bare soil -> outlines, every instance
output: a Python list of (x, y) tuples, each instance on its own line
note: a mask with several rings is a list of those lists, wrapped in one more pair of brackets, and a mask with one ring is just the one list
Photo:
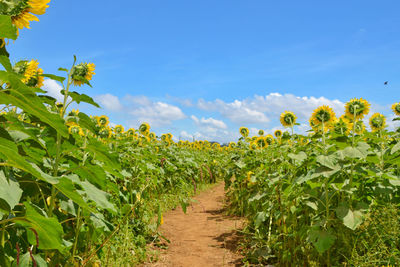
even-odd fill
[(214, 266), (242, 266), (241, 261), (241, 257), (237, 250), (238, 242), (240, 238), (237, 231), (241, 229), (244, 223), (243, 219), (231, 216), (226, 216), (224, 208), (224, 184), (220, 183), (195, 197), (192, 205), (187, 208), (187, 213), (185, 214), (180, 207), (165, 214), (164, 215), (164, 223), (161, 227), (161, 232), (170, 242), (167, 250), (162, 250), (158, 261), (153, 263), (148, 263), (143, 266), (150, 267), (195, 267), (199, 266), (203, 267)]

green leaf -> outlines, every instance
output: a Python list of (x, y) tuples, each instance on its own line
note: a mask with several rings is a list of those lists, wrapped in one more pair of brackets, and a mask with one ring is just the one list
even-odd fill
[(318, 155), (316, 161), (323, 166), (327, 167), (333, 170), (337, 168), (337, 160), (334, 155), (324, 156), (326, 155)]
[(306, 158), (307, 160), (307, 154), (304, 152), (302, 151), (297, 154), (291, 153), (288, 154), (288, 157), (294, 160), (296, 164), (302, 164), (302, 163)]
[[(80, 94), (74, 91), (70, 92), (68, 94), (69, 98), (70, 97), (77, 103), (84, 102), (90, 104), (99, 108), (101, 107), (90, 97), (84, 94)], [(62, 94), (64, 90), (62, 90), (61, 92)]]
[[(34, 266), (33, 263), (32, 259), (29, 252), (27, 252), (20, 257), (19, 265), (17, 265), (16, 260), (13, 262), (12, 267), (30, 267)], [(40, 255), (37, 254), (32, 256), (35, 260), (36, 264), (37, 267), (46, 267), (48, 266), (47, 263)]]
[(11, 17), (9, 16), (4, 15), (0, 15), (0, 38), (6, 38), (14, 40), (18, 39), (17, 38), (17, 31), (16, 27), (12, 24)]
[(87, 181), (83, 181), (85, 182), (80, 182), (79, 185), (81, 185), (84, 190), (79, 192), (86, 194), (88, 198), (89, 201), (93, 201), (96, 205), (98, 207), (102, 209), (106, 209), (110, 211), (115, 213), (117, 211), (116, 210), (114, 206), (108, 199), (110, 198), (110, 194), (99, 189), (92, 184)]
[(257, 212), (256, 216), (255, 217), (255, 226), (258, 228), (261, 224), (263, 222), (266, 220), (267, 213), (265, 212)]
[[(28, 241), (33, 245), (37, 244), (36, 238), (38, 238), (39, 248), (42, 249), (56, 249), (60, 251), (64, 250), (63, 245), (63, 229), (61, 225), (55, 217), (48, 218), (38, 213), (32, 205), (28, 202), (24, 202), (26, 213), (24, 217), (16, 217), (15, 219), (17, 223), (23, 226), (27, 229), (28, 237)], [(37, 237), (31, 229), (32, 228), (37, 232)]]
[(342, 219), (344, 225), (353, 230), (357, 229), (361, 224), (363, 220), (363, 213), (360, 211), (356, 210), (354, 211), (349, 208), (348, 204), (343, 202), (336, 209), (336, 213), (338, 218)]
[(42, 74), (43, 77), (49, 78), (56, 81), (63, 83), (66, 78), (64, 77), (51, 74)]
[(23, 192), (21, 188), (19, 187), (19, 183), (11, 178), (7, 179), (3, 171), (4, 170), (0, 170), (0, 199), (2, 199), (6, 201), (9, 206), (11, 211), (17, 204), (18, 204)]
[(12, 66), (10, 62), (9, 58), (3, 55), (0, 55), (0, 64), (4, 67), (6, 71), (11, 72), (13, 71)]
[(321, 230), (315, 228), (310, 231), (309, 236), (310, 241), (312, 242), (317, 251), (321, 254), (328, 250), (334, 243), (336, 239), (336, 236), (325, 230)]
[(400, 150), (400, 142), (397, 142), (397, 144), (393, 146), (391, 150), (391, 154), (393, 154)]
[(41, 99), (36, 95), (32, 89), (24, 84), (14, 75), (10, 75), (3, 71), (0, 71), (0, 80), (7, 81), (12, 85), (12, 89), (0, 91), (0, 104), (11, 105), (15, 106), (23, 110), (28, 113), (33, 115), (38, 118), (52, 127), (65, 137), (68, 137), (68, 131), (63, 121), (58, 114), (54, 114), (49, 112), (46, 107), (42, 104)]
[(79, 112), (78, 116), (79, 120), (78, 123), (82, 128), (86, 128), (87, 129), (93, 133), (97, 132), (96, 131), (95, 125), (89, 116), (88, 117), (85, 113)]

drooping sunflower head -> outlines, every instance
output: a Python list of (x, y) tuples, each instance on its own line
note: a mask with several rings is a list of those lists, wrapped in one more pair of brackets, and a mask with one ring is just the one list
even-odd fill
[(265, 139), (269, 146), (270, 145), (274, 143), (274, 139), (272, 135), (270, 134), (268, 134), (265, 138)]
[(112, 134), (112, 130), (107, 126), (102, 128), (101, 128), (99, 132), (99, 136), (103, 138), (110, 138)]
[(396, 103), (395, 102), (392, 106), (392, 109), (394, 113), (398, 116), (400, 116), (400, 102)]
[(259, 148), (264, 148), (269, 145), (268, 144), (268, 143), (265, 137), (261, 136), (259, 137), (255, 140), (255, 142)]
[(334, 122), (336, 120), (336, 116), (332, 108), (328, 107), (330, 106), (323, 105), (314, 110), (314, 111), (311, 117), (315, 125), (319, 125), (323, 123), (324, 123), (324, 126)]
[(15, 64), (13, 68), (14, 71), (19, 74), (23, 76), (21, 80), (23, 83), (31, 87), (35, 87), (39, 88), (43, 86), (44, 79), (42, 75), (43, 75), (43, 70), (40, 68), (38, 68), (39, 63), (35, 60), (30, 60), (32, 61), (21, 61)]
[(29, 28), (30, 21), (40, 21), (34, 14), (39, 15), (43, 15), (48, 7), (49, 0), (20, 0), (18, 1), (2, 1), (2, 15), (6, 15), (11, 16), (12, 23), (17, 27), (17, 29)]
[(293, 112), (289, 111), (284, 111), (280, 116), (280, 120), (281, 124), (285, 127), (292, 127), (296, 122), (297, 118), (295, 114)]
[(121, 125), (116, 125), (114, 128), (114, 133), (117, 134), (122, 134), (124, 131), (124, 127)]
[(259, 136), (263, 136), (264, 134), (264, 130), (260, 129), (258, 132)]
[(109, 120), (107, 116), (103, 115), (98, 117), (97, 118), (97, 124), (102, 127), (106, 127), (109, 123)]
[(379, 113), (374, 113), (370, 118), (369, 123), (371, 128), (374, 132), (382, 130), (386, 127), (386, 120), (385, 116)]
[(282, 138), (282, 131), (281, 130), (277, 130), (274, 132), (274, 136), (279, 139), (281, 136)]
[(362, 120), (358, 120), (360, 121), (357, 121), (354, 123), (355, 133), (361, 135), (363, 132), (364, 134), (365, 129), (366, 129), (365, 125)]
[(283, 139), (290, 139), (291, 136), (289, 132), (285, 131), (284, 133), (283, 131), (282, 138)]
[(249, 129), (246, 127), (240, 127), (239, 131), (240, 133), (244, 138), (248, 136), (249, 134)]
[(236, 143), (234, 142), (230, 142), (228, 146), (230, 149), (236, 148)]
[(361, 98), (358, 99), (354, 98), (345, 104), (345, 115), (349, 118), (353, 119), (355, 117), (356, 121), (358, 119), (362, 119), (363, 117), (369, 113), (370, 107), (370, 103), (367, 101)]
[(89, 82), (94, 74), (95, 66), (93, 63), (81, 63), (79, 64), (74, 66), (71, 72), (71, 77), (74, 85), (77, 86), (81, 86), (84, 84)]
[(258, 144), (256, 143), (258, 142), (252, 142), (249, 144), (249, 148), (252, 150), (255, 150), (259, 148)]
[(83, 130), (79, 125), (74, 122), (70, 122), (68, 123), (67, 124), (69, 133), (72, 134), (79, 134), (80, 136), (84, 136), (84, 134)]
[(148, 137), (152, 139), (152, 140), (156, 139), (156, 134), (154, 132), (150, 132), (148, 136), (150, 136)]
[(147, 123), (146, 122), (142, 123), (139, 127), (139, 132), (144, 135), (148, 135), (150, 131), (150, 125)]
[(343, 115), (333, 123), (333, 131), (338, 134), (343, 135), (348, 135), (352, 129), (352, 123)]

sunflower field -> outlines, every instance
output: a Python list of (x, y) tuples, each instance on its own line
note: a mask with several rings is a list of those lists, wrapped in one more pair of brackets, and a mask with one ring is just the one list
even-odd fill
[[(288, 110), (280, 116), (281, 124), (289, 131), (275, 131), (274, 135), (266, 135), (261, 129), (258, 136), (250, 137), (248, 128), (240, 127), (241, 139), (224, 146), (206, 141), (173, 141), (170, 132), (157, 137), (148, 123), (142, 123), (138, 129), (125, 129), (121, 124), (111, 128), (108, 116), (91, 116), (72, 108), (84, 103), (100, 107), (91, 97), (79, 92), (79, 87), (88, 86), (96, 73), (94, 63), (79, 62), (74, 55), (71, 68), (59, 68), (59, 74), (46, 74), (35, 59), (15, 60), (7, 51), (7, 46), (18, 39), (19, 30), (30, 27), (30, 22), (39, 20), (37, 16), (45, 14), (50, 0), (13, 0), (0, 3), (0, 266), (122, 266), (147, 260), (146, 245), (164, 237), (156, 229), (163, 224), (163, 212), (180, 204), (184, 211), (198, 187), (224, 179), (229, 203), (229, 213), (247, 217), (242, 246), (247, 264), (287, 266), (378, 266), (400, 264), (400, 129), (388, 132), (386, 117), (376, 112), (369, 119), (369, 132), (363, 122), (370, 109), (369, 101), (359, 98), (351, 99), (345, 106), (346, 113), (338, 118), (329, 106), (321, 106), (315, 110), (309, 121), (311, 129), (306, 136), (294, 132), (297, 116)], [(62, 86), (63, 102), (58, 102), (41, 89), (45, 78), (54, 80)], [(396, 120), (400, 120), (400, 103), (394, 103), (392, 107)]]
[[(200, 185), (212, 182), (224, 173), (217, 163), (221, 155), (219, 145), (213, 145), (207, 142), (172, 142), (172, 134), (164, 134), (158, 138), (151, 130), (149, 124), (144, 123), (137, 129), (125, 129), (120, 125), (110, 128), (107, 116), (90, 116), (69, 107), (83, 102), (99, 107), (92, 98), (78, 92), (80, 86), (89, 86), (95, 70), (95, 65), (91, 63), (78, 63), (75, 56), (71, 68), (59, 68), (61, 75), (45, 74), (37, 60), (22, 60), (12, 64), (13, 59), (6, 50), (9, 41), (18, 39), (19, 29), (28, 28), (30, 21), (38, 20), (37, 16), (45, 13), (49, 0), (31, 0), (27, 1), (0, 1), (0, 120), (0, 266), (98, 266), (102, 263), (120, 266), (134, 263), (133, 259), (140, 261), (146, 258), (145, 246), (158, 238), (157, 227), (163, 223), (162, 211), (180, 204), (185, 209), (190, 197)], [(62, 85), (63, 102), (59, 103), (42, 89), (44, 78), (52, 79)]]
[[(243, 126), (240, 130), (242, 136), (238, 143), (231, 143), (232, 150), (228, 164), (229, 175), (225, 177), (230, 203), (230, 212), (248, 217), (248, 224), (244, 232), (246, 257), (247, 263), (276, 264), (283, 266), (397, 266), (400, 262), (400, 221), (399, 217), (400, 191), (400, 128), (391, 132), (386, 130), (386, 118), (377, 112), (369, 118), (371, 132), (366, 130), (363, 119), (369, 112), (370, 105), (365, 99), (350, 99), (345, 108), (345, 114), (338, 119), (330, 106), (322, 106), (316, 109), (309, 120), (311, 129), (306, 136), (294, 133), (293, 128), (296, 123), (296, 115), (289, 111), (282, 113), (280, 118), (281, 124), (290, 130), (285, 132), (278, 130), (272, 135), (265, 135), (261, 129), (258, 136), (249, 138), (249, 130)], [(396, 103), (391, 107), (396, 116), (394, 120), (400, 120), (400, 103)]]

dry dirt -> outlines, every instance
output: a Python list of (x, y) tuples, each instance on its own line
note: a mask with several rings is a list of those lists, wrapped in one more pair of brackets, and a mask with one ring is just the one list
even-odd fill
[(192, 205), (187, 208), (187, 212), (185, 215), (180, 207), (165, 214), (164, 215), (164, 223), (161, 227), (161, 231), (164, 236), (170, 240), (167, 250), (162, 250), (158, 261), (154, 263), (148, 263), (143, 266), (150, 267), (195, 267), (199, 266), (203, 267), (214, 266), (241, 266), (240, 254), (236, 251), (239, 237), (237, 231), (243, 227), (243, 219), (225, 215), (224, 206), (224, 184), (220, 183), (195, 197)]

